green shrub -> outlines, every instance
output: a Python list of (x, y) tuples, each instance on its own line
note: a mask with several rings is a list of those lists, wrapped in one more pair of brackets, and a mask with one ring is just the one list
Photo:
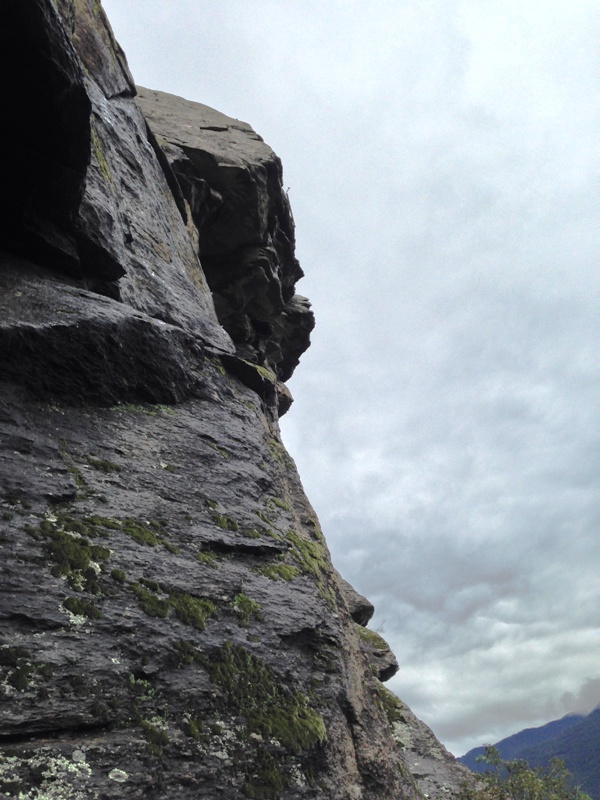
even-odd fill
[(488, 770), (477, 777), (481, 784), (475, 789), (465, 789), (459, 796), (460, 800), (589, 800), (591, 799), (573, 784), (572, 777), (566, 768), (564, 762), (554, 757), (546, 769), (540, 767), (532, 768), (523, 760), (514, 760), (510, 761), (502, 759), (495, 747), (487, 747), (485, 755), (478, 758), (489, 766)]

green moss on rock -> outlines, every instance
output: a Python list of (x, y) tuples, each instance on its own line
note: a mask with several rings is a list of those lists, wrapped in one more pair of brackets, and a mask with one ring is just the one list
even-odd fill
[(163, 748), (168, 744), (169, 740), (168, 733), (163, 729), (159, 727), (151, 721), (147, 720), (141, 720), (141, 726), (148, 744), (148, 749), (151, 754), (155, 756), (161, 756), (163, 752)]
[(403, 713), (403, 709), (400, 700), (378, 680), (375, 681), (377, 696), (376, 701), (378, 706), (387, 719), (390, 725), (399, 722), (405, 723), (406, 721)]
[(211, 516), (215, 525), (220, 528), (231, 531), (239, 531), (239, 524), (233, 519), (223, 515), (214, 512)]
[[(143, 578), (139, 583), (133, 583), (128, 586), (134, 594), (142, 611), (149, 616), (161, 618), (167, 618), (171, 610), (181, 622), (203, 632), (207, 620), (216, 610), (216, 605), (206, 598), (198, 598), (190, 594), (181, 592), (168, 592), (163, 586)], [(163, 596), (159, 596), (158, 592), (162, 592)]]
[(99, 573), (104, 570), (112, 551), (101, 545), (91, 543), (90, 538), (106, 535), (106, 532), (100, 529), (94, 518), (86, 518), (78, 519), (66, 513), (49, 515), (39, 523), (39, 527), (26, 526), (25, 531), (35, 539), (42, 542), (45, 555), (52, 564), (51, 571), (55, 577), (64, 577), (71, 588), (96, 594), (100, 591)]
[(135, 541), (146, 546), (155, 547), (163, 542), (162, 537), (158, 535), (156, 531), (149, 526), (139, 522), (132, 518), (126, 518), (121, 523), (121, 530)]
[(5, 797), (14, 797), (23, 800), (82, 800), (93, 795), (93, 788), (86, 784), (92, 773), (83, 753), (81, 759), (76, 761), (69, 757), (52, 751), (49, 747), (31, 746), (27, 751), (18, 753), (7, 752), (0, 761), (0, 796)]
[(385, 640), (377, 632), (356, 624), (355, 627), (359, 636), (372, 648), (378, 650), (385, 651), (389, 650), (389, 646)]
[(310, 707), (307, 696), (286, 686), (270, 667), (243, 647), (225, 643), (220, 649), (214, 652), (210, 658), (204, 658), (203, 662), (213, 682), (219, 685), (223, 693), (222, 701), (227, 711), (245, 717), (248, 734), (253, 733), (277, 739), (290, 753), (297, 754), (305, 752), (323, 743), (326, 738), (326, 730), (322, 717)]
[(268, 525), (273, 525), (273, 520), (270, 519), (264, 512), (259, 509), (255, 512), (261, 521), (262, 521)]
[(249, 626), (253, 617), (258, 621), (263, 621), (263, 616), (261, 612), (261, 605), (244, 594), (239, 593), (234, 599), (231, 604), (238, 615), (238, 621), (240, 626), (245, 627)]
[(228, 374), (220, 358), (211, 356), (206, 359), (207, 363), (211, 364), (217, 371), (221, 376), (225, 377)]
[(123, 404), (119, 404), (113, 408), (115, 408), (122, 412), (128, 413), (143, 414), (150, 416), (172, 415), (176, 415), (177, 412), (175, 408), (162, 404), (133, 404), (125, 403)]
[(182, 721), (182, 728), (186, 736), (192, 738), (196, 741), (201, 741), (207, 738), (203, 731), (203, 721), (197, 717), (192, 717), (188, 715)]
[(193, 643), (187, 640), (179, 640), (175, 645), (175, 662), (177, 666), (182, 665), (188, 665), (195, 662), (199, 663), (203, 663), (203, 657), (199, 650), (195, 647)]
[(102, 612), (90, 601), (80, 598), (70, 597), (63, 602), (63, 606), (65, 609), (78, 616), (83, 616), (92, 619), (98, 619), (102, 617)]
[(293, 531), (289, 531), (286, 535), (285, 539), (293, 545), (293, 554), (300, 565), (303, 572), (311, 575), (318, 580), (322, 580), (322, 573), (326, 565), (324, 552), (322, 547), (317, 543), (303, 538)]
[(142, 611), (151, 617), (166, 618), (168, 615), (171, 607), (168, 599), (162, 599), (139, 583), (133, 583), (128, 586), (135, 596)]
[(292, 512), (289, 504), (277, 497), (273, 497), (268, 501), (270, 505), (275, 506), (280, 509), (288, 512)]
[(122, 467), (108, 460), (94, 457), (95, 456), (88, 456), (87, 460), (91, 467), (98, 471), (106, 473), (119, 473), (123, 471)]
[(109, 164), (107, 160), (98, 134), (94, 124), (91, 125), (91, 149), (96, 163), (103, 179), (107, 183), (114, 184)]
[(291, 580), (301, 574), (301, 570), (298, 567), (280, 562), (270, 564), (262, 565), (255, 568), (256, 572), (265, 576), (273, 580)]
[(331, 606), (335, 606), (335, 598), (332, 589), (327, 585), (328, 563), (324, 547), (320, 542), (309, 539), (305, 539), (292, 530), (287, 533), (285, 538), (292, 546), (291, 554), (298, 564), (303, 573), (314, 578), (321, 594)]
[(214, 442), (207, 442), (207, 445), (213, 450), (220, 455), (223, 459), (228, 460), (231, 458), (231, 454), (225, 448), (221, 447)]
[(18, 646), (12, 647), (8, 646), (0, 648), (0, 667), (16, 667), (21, 659), (27, 659), (31, 658), (31, 653), (26, 648)]
[(203, 551), (195, 554), (195, 559), (205, 566), (214, 568), (217, 564), (218, 558), (216, 554), (210, 551)]
[(159, 591), (160, 587), (159, 583), (151, 579), (141, 578), (139, 582), (144, 586), (152, 591), (157, 592)]
[(183, 623), (201, 631), (205, 629), (206, 621), (216, 610), (216, 605), (209, 600), (202, 598), (198, 598), (186, 593), (176, 593), (169, 596), (169, 601), (176, 615)]
[[(54, 576), (64, 578), (72, 589), (98, 595), (101, 590), (101, 574), (107, 571), (107, 565), (112, 551), (106, 546), (90, 541), (95, 538), (108, 538), (112, 532), (119, 531), (127, 535), (140, 544), (153, 547), (161, 545), (171, 553), (179, 553), (178, 549), (166, 540), (166, 532), (161, 524), (155, 521), (143, 522), (130, 518), (120, 520), (96, 515), (90, 516), (79, 516), (72, 510), (47, 514), (37, 527), (27, 524), (23, 529), (33, 538), (41, 542), (46, 556), (52, 565), (50, 570)], [(113, 570), (112, 577), (116, 580), (120, 580), (116, 576)]]
[(254, 800), (279, 800), (281, 794), (290, 784), (290, 778), (283, 769), (281, 759), (264, 749), (257, 752), (251, 765), (246, 768), (246, 778), (242, 790), (245, 796)]
[(12, 647), (3, 645), (0, 649), (0, 684), (5, 684), (20, 692), (29, 690), (34, 679), (39, 690), (39, 682), (52, 678), (53, 668), (51, 664), (35, 662), (29, 650), (20, 646)]

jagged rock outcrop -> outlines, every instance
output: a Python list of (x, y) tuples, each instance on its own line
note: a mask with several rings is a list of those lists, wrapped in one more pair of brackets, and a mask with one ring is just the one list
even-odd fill
[[(365, 629), (373, 608), (335, 573), (316, 517), (279, 435), (277, 419), (291, 401), (284, 385), (307, 345), (313, 317), (293, 287), (301, 274), (293, 250), (293, 225), (276, 155), (247, 126), (196, 104), (145, 91), (139, 97), (98, 0), (7, 0), (2, 9), (4, 107), (0, 237), (0, 795), (33, 798), (322, 798), (362, 800), (418, 797), (420, 791), (410, 766), (418, 722), (398, 732), (400, 703), (380, 683), (398, 668), (383, 639)], [(432, 739), (423, 746), (440, 770), (436, 788), (452, 785), (455, 766)], [(26, 57), (35, 74), (17, 68)]]
[(241, 358), (271, 367), (282, 381), (289, 379), (308, 343), (314, 321), (307, 299), (295, 294), (295, 285), (303, 274), (294, 252), (294, 224), (287, 196), (283, 190), (281, 163), (268, 145), (245, 123), (231, 118), (204, 105), (162, 93), (138, 87), (138, 101), (174, 172), (199, 233), (199, 250), (204, 271), (212, 292), (220, 322), (231, 336)]

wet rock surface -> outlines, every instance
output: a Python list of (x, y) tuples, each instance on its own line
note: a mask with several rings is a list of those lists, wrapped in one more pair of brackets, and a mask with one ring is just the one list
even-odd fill
[[(293, 226), (276, 156), (249, 127), (192, 103), (184, 115), (185, 101), (144, 92), (141, 107), (153, 101), (163, 110), (145, 120), (123, 55), (97, 0), (36, 0), (3, 5), (3, 37), (20, 36), (35, 49), (40, 89), (28, 99), (41, 104), (50, 136), (41, 150), (26, 136), (17, 144), (36, 164), (21, 187), (11, 151), (3, 151), (4, 205), (0, 234), (0, 796), (35, 798), (333, 798), (418, 798), (426, 770), (435, 775), (430, 794), (446, 792), (456, 765), (421, 728), (381, 684), (398, 666), (382, 637), (365, 629), (373, 608), (333, 570), (323, 534), (279, 434), (278, 417), (292, 402), (283, 382), (307, 345), (313, 316), (293, 286), (301, 274), (293, 252)], [(19, 90), (6, 95), (15, 115), (27, 105)], [(182, 136), (180, 128), (197, 114), (198, 136)], [(415, 740), (424, 764), (410, 774)], [(4, 49), (2, 58), (17, 60), (18, 48)]]

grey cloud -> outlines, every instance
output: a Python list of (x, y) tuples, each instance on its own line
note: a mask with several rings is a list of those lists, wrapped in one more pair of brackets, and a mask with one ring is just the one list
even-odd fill
[(570, 692), (566, 692), (561, 699), (561, 706), (568, 712), (575, 713), (588, 714), (600, 705), (600, 679), (588, 679), (575, 695)]

